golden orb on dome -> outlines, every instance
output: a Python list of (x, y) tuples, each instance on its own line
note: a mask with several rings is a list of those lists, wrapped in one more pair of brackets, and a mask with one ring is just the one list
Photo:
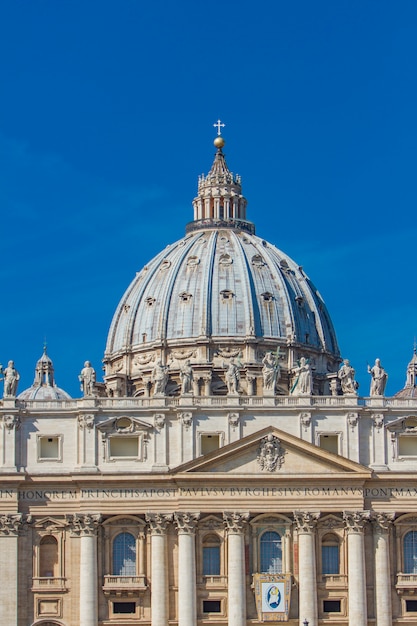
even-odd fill
[(225, 140), (221, 136), (217, 136), (213, 143), (215, 147), (219, 148), (223, 148), (225, 144)]

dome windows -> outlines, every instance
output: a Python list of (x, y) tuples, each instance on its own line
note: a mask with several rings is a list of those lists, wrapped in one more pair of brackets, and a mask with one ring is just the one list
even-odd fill
[(231, 265), (233, 262), (233, 260), (230, 255), (225, 253), (221, 255), (219, 260), (219, 264), (224, 266)]
[(224, 301), (231, 301), (233, 298), (234, 294), (232, 291), (228, 290), (222, 290), (220, 293), (221, 299)]
[(183, 292), (179, 294), (180, 301), (184, 303), (190, 302), (192, 297), (192, 294), (187, 292)]

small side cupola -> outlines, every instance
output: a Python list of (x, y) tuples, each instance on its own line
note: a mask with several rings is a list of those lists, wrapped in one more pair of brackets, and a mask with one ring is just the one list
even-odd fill
[(403, 389), (396, 393), (394, 397), (401, 398), (417, 398), (417, 347), (415, 343), (412, 358), (408, 364), (406, 374), (406, 381), (405, 385)]

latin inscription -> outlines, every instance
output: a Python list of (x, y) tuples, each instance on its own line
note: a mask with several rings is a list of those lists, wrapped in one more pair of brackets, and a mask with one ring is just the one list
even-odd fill
[(17, 491), (10, 489), (0, 490), (0, 500), (11, 500), (16, 499), (28, 501), (39, 501), (60, 500), (64, 501), (79, 500), (123, 500), (130, 499), (134, 500), (188, 498), (214, 497), (235, 498), (298, 498), (318, 497), (331, 498), (355, 497), (374, 498), (417, 498), (417, 487), (376, 487), (372, 488), (350, 487), (327, 487), (323, 486), (311, 487), (230, 487), (214, 487), (142, 488), (131, 488), (63, 490), (56, 489), (50, 490), (21, 490)]

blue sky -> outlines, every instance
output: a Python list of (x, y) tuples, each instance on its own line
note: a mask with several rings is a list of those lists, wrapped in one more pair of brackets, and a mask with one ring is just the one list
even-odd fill
[(231, 170), (242, 175), (244, 193), (248, 200), (248, 219), (255, 222), (258, 232), (300, 263), (323, 295), (335, 325), (342, 354), (353, 362), (364, 396), (370, 391), (366, 363), (379, 357), (389, 374), (388, 395), (402, 388), (417, 329), (416, 248), (417, 60), (417, 2), (276, 0), (200, 3), (189, 0), (143, 2), (128, 0), (4, 0), (0, 2), (0, 151), (1, 253), (0, 362), (14, 359), (21, 374), (20, 391), (32, 383), (35, 364), (46, 337), (58, 384), (74, 396), (79, 396), (78, 374), (86, 358), (100, 371), (108, 328), (119, 299), (137, 271), (165, 245), (183, 236), (185, 223), (191, 220), (198, 175), (209, 170), (213, 156), (214, 123), (219, 117), (225, 122), (226, 156)]

